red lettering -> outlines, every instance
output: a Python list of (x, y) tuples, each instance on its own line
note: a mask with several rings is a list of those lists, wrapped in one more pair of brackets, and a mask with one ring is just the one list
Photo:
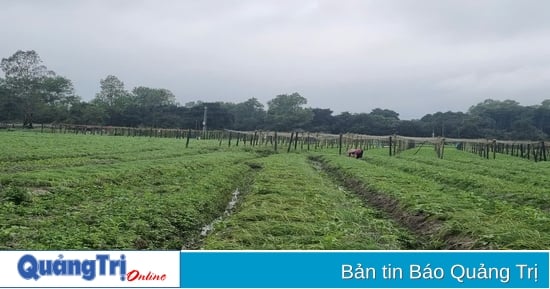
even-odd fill
[(140, 275), (138, 270), (133, 270), (129, 272), (128, 272), (126, 277), (129, 282), (136, 280), (136, 277), (137, 279), (139, 275)]
[(128, 272), (126, 276), (126, 278), (129, 282), (136, 281), (165, 281), (166, 279), (166, 274), (159, 275), (151, 272), (150, 270), (147, 275), (143, 275), (137, 270), (133, 270), (129, 272)]

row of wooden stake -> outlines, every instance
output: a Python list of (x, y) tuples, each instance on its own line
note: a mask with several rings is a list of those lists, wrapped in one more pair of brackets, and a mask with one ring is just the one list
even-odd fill
[[(41, 132), (48, 133), (63, 133), (141, 137), (156, 137), (186, 139), (185, 147), (189, 147), (190, 139), (204, 139), (208, 140), (219, 139), (219, 146), (226, 138), (229, 147), (242, 145), (257, 146), (272, 146), (275, 151), (279, 151), (281, 146), (285, 146), (286, 151), (298, 150), (298, 145), (303, 150), (333, 148), (338, 148), (339, 154), (343, 154), (343, 149), (360, 148), (364, 150), (387, 147), (389, 156), (394, 156), (405, 150), (417, 147), (420, 142), (420, 147), (427, 143), (433, 145), (437, 158), (443, 158), (446, 143), (452, 143), (459, 149), (475, 153), (484, 158), (496, 158), (497, 153), (506, 154), (536, 161), (547, 161), (550, 157), (550, 150), (544, 141), (537, 142), (511, 141), (454, 139), (434, 138), (413, 138), (394, 135), (390, 136), (373, 136), (353, 134), (342, 134), (334, 135), (305, 132), (292, 132), (288, 133), (280, 132), (255, 131), (214, 130), (208, 131), (184, 129), (136, 128), (126, 127), (98, 126), (59, 124), (41, 124), (39, 127)], [(17, 124), (0, 124), (0, 128), (17, 129)]]

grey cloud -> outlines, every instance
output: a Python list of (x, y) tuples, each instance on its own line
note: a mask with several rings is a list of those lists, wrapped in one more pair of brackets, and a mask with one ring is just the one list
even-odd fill
[(367, 112), (376, 107), (395, 109), (404, 118), (415, 118), (440, 110), (463, 110), (486, 98), (513, 98), (524, 104), (536, 104), (547, 98), (550, 85), (550, 39), (550, 17), (545, 16), (550, 9), (549, 1), (310, 1), (104, 1), (3, 1), (0, 16), (0, 30), (4, 40), (0, 50), (0, 57), (7, 57), (19, 49), (35, 49), (49, 68), (73, 80), (78, 93), (86, 100), (90, 100), (99, 89), (99, 80), (109, 74), (117, 75), (130, 88), (139, 85), (167, 88), (174, 92), (181, 103), (197, 99), (241, 102), (255, 96), (265, 103), (279, 93), (299, 92), (315, 107), (329, 107), (336, 111)]

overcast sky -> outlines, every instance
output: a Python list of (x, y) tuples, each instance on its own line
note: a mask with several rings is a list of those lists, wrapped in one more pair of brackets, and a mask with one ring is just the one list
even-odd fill
[(0, 0), (0, 58), (9, 57), (18, 50), (36, 50), (49, 69), (72, 80), (79, 96), (88, 101), (99, 91), (99, 80), (111, 74), (121, 79), (129, 90), (136, 86), (171, 89), (181, 104), (194, 100), (242, 102), (254, 96), (265, 104), (276, 95), (297, 92), (308, 99), (308, 107), (331, 108), (336, 112), (368, 112), (377, 107), (396, 110), (403, 119), (418, 118), (437, 111), (465, 111), (472, 105), (487, 99), (514, 99), (525, 105), (539, 104), (543, 99), (550, 99), (550, 1), (462, 0), (404, 1), (315, 1), (311, 0), (235, 1), (135, 1), (98, 0), (86, 1)]

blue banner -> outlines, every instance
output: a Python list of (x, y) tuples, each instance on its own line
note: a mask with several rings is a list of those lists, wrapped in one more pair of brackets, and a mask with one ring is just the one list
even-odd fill
[(549, 252), (517, 251), (245, 251), (182, 251), (180, 261), (180, 280), (182, 288), (549, 288)]

